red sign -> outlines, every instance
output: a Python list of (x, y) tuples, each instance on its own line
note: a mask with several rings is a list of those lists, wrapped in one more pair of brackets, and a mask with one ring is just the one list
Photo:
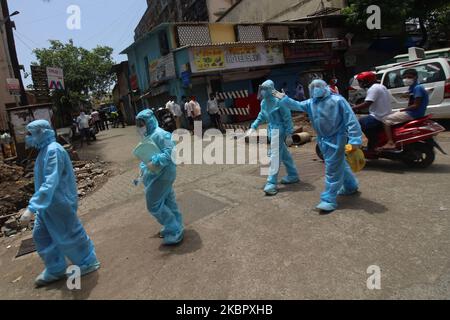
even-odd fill
[(329, 43), (298, 43), (294, 44), (288, 44), (284, 45), (284, 56), (287, 61), (302, 61), (323, 60), (324, 58), (328, 58), (331, 54), (331, 47)]
[(132, 90), (138, 90), (139, 88), (137, 75), (135, 74), (134, 74), (130, 76), (130, 85)]

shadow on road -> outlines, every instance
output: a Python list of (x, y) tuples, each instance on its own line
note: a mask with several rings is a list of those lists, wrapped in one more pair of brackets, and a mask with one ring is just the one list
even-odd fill
[(380, 214), (384, 213), (388, 211), (387, 207), (377, 202), (368, 199), (363, 197), (361, 197), (361, 193), (358, 193), (352, 196), (341, 196), (338, 198), (339, 206), (339, 210), (363, 210), (370, 214)]
[(308, 192), (313, 191), (316, 189), (315, 186), (309, 183), (305, 182), (301, 182), (299, 183), (288, 185), (280, 185), (279, 193), (298, 192), (302, 191), (303, 192)]
[(446, 164), (432, 164), (429, 168), (423, 169), (410, 168), (406, 165), (400, 162), (395, 162), (388, 160), (371, 160), (373, 161), (368, 161), (366, 167), (362, 170), (367, 171), (376, 171), (383, 172), (400, 174), (411, 173), (422, 173), (427, 174), (434, 173), (439, 174), (446, 173), (450, 173), (450, 165)]
[(202, 248), (202, 241), (200, 235), (195, 230), (191, 229), (186, 229), (183, 241), (179, 244), (174, 246), (168, 246), (162, 245), (159, 247), (159, 251), (168, 255), (182, 255), (192, 253), (197, 251)]
[(81, 279), (81, 290), (69, 290), (67, 286), (66, 279), (59, 281), (44, 288), (37, 290), (41, 290), (52, 291), (57, 290), (61, 291), (61, 298), (67, 300), (71, 299), (74, 300), (84, 300), (89, 298), (92, 291), (97, 285), (99, 277), (98, 271), (97, 271), (84, 276)]

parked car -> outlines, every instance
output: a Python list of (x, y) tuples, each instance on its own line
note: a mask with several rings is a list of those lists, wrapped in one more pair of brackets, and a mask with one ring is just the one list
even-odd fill
[[(402, 76), (405, 70), (413, 68), (417, 70), (419, 78), (419, 83), (423, 84), (429, 95), (429, 105), (427, 110), (427, 114), (432, 114), (434, 119), (450, 119), (450, 60), (446, 58), (437, 58), (433, 59), (417, 60), (403, 63), (377, 67), (377, 77), (381, 84), (386, 86), (391, 96), (391, 100), (393, 111), (407, 107), (409, 99), (408, 87), (403, 85)], [(349, 91), (349, 102), (353, 104), (358, 104), (363, 102), (366, 96), (366, 90), (360, 88), (355, 76), (350, 80)]]
[(409, 99), (408, 87), (403, 85), (402, 76), (405, 70), (413, 68), (418, 72), (419, 81), (425, 88), (429, 95), (429, 104), (427, 110), (427, 114), (432, 114), (435, 119), (450, 119), (450, 60), (445, 58), (436, 58), (434, 59), (419, 60), (401, 64), (401, 65), (382, 70), (383, 75), (381, 83), (386, 86), (391, 95), (392, 106), (394, 110), (407, 107)]

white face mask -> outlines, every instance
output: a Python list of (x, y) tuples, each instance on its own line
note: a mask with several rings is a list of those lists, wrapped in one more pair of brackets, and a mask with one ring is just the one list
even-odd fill
[(145, 137), (145, 136), (147, 132), (147, 130), (145, 126), (143, 127), (138, 127), (137, 132), (138, 130), (138, 133), (142, 138)]
[(414, 83), (414, 79), (406, 78), (402, 80), (404, 81), (403, 82), (405, 86), (412, 86)]

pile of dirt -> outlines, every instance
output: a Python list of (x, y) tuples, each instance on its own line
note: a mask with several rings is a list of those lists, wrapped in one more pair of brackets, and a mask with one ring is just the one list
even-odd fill
[(32, 177), (32, 173), (26, 171), (23, 167), (15, 165), (10, 165), (0, 162), (0, 227), (3, 234), (8, 235), (16, 233), (19, 227), (16, 221), (17, 212), (28, 205), (27, 204), (34, 191), (34, 185)]
[[(30, 163), (26, 168), (16, 165), (10, 165), (0, 161), (0, 237), (4, 235), (9, 236), (21, 231), (22, 229), (18, 222), (19, 216), (19, 212), (28, 205), (28, 201), (32, 196), (34, 192), (33, 163)], [(78, 194), (80, 199), (88, 195), (105, 182), (110, 173), (107, 163), (100, 161), (73, 161), (74, 171), (77, 178)]]
[(84, 197), (95, 190), (105, 179), (109, 174), (110, 172), (107, 167), (107, 163), (100, 161), (74, 161), (73, 164), (75, 172), (77, 178), (78, 194), (80, 198)]

